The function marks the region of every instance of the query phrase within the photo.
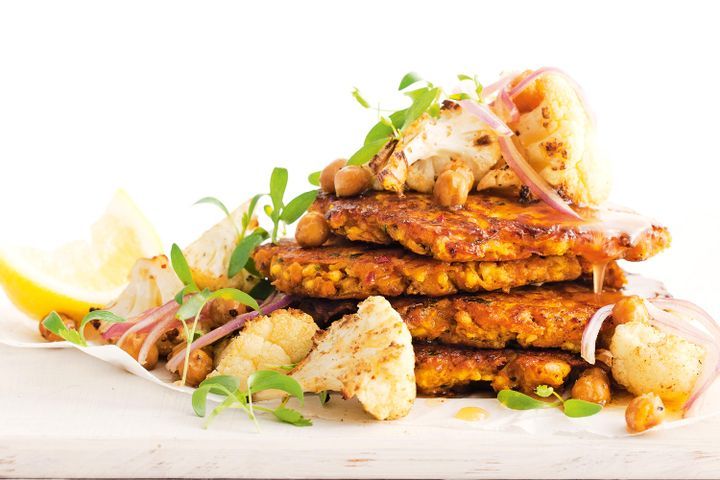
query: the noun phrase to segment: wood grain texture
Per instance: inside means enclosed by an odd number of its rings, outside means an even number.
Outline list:
[[[251,423],[239,415],[224,415],[206,431],[201,428],[201,422],[192,412],[187,395],[155,387],[140,379],[74,351],[29,351],[0,346],[0,373],[3,383],[0,392],[0,477],[226,477],[249,478],[611,478],[717,478],[720,471],[720,419],[697,426],[625,439],[562,435],[541,437],[518,433],[493,433],[442,428],[419,428],[374,422],[351,424],[318,420],[315,427],[299,429],[264,420],[261,433],[255,433]]]

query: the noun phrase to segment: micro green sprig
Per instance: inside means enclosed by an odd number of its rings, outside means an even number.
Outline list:
[[[288,169],[276,167],[273,171],[270,178],[270,193],[271,205],[267,205],[265,209],[266,213],[273,223],[273,228],[271,236],[271,241],[276,244],[281,224],[288,225],[296,221],[305,213],[316,198],[318,193],[317,190],[313,190],[305,192],[285,203],[284,198],[287,186],[288,178]]]
[[[574,418],[580,418],[594,415],[600,412],[603,407],[598,404],[578,399],[565,399],[556,392],[551,386],[545,385],[541,385],[536,388],[534,392],[538,397],[547,398],[554,396],[557,400],[550,402],[537,399],[514,390],[506,389],[499,392],[497,396],[498,401],[510,409],[519,410],[529,410],[562,407],[564,414],[569,417]]]
[[[180,307],[175,316],[182,324],[187,344],[182,375],[181,384],[185,384],[187,376],[188,366],[190,358],[190,347],[195,338],[197,328],[202,311],[209,302],[218,298],[232,299],[255,310],[260,309],[257,301],[247,293],[235,288],[224,288],[213,291],[206,289],[200,290],[193,278],[191,270],[182,250],[174,243],[171,249],[171,263],[176,274],[184,286],[175,298]],[[192,319],[191,327],[187,322]]]
[[[255,412],[259,411],[273,414],[277,420],[299,427],[312,425],[312,421],[304,417],[300,412],[287,407],[287,402],[290,397],[296,397],[303,405],[304,399],[303,389],[300,384],[293,378],[278,372],[267,370],[262,370],[256,372],[249,377],[245,388],[241,389],[237,378],[223,375],[211,377],[203,381],[192,395],[192,406],[195,413],[200,417],[207,417],[207,398],[210,393],[226,397],[223,401],[211,411],[205,422],[204,427],[207,428],[212,420],[225,410],[229,408],[241,409],[257,426],[257,418]],[[252,403],[252,395],[266,390],[280,390],[289,395],[274,409]]]
[[[108,323],[122,323],[128,320],[107,310],[93,310],[84,316],[77,329],[68,327],[57,312],[53,311],[43,319],[42,324],[46,328],[51,332],[67,341],[79,346],[87,347],[88,343],[85,337],[85,329],[88,324],[96,320]]]

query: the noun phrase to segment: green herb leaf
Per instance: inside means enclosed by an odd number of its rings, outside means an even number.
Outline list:
[[[203,204],[210,204],[215,206],[222,210],[228,218],[232,218],[230,212],[227,208],[222,201],[214,197],[209,197],[202,198],[194,203],[194,205]]]
[[[569,399],[564,401],[564,412],[566,416],[573,418],[580,418],[594,415],[600,412],[603,407],[599,404],[577,399]]]
[[[458,74],[457,77],[460,81],[468,80],[472,81],[473,79],[474,78],[470,76],[465,74]]]
[[[219,375],[207,378],[201,382],[200,387],[206,386],[210,388],[210,393],[218,394],[222,394],[228,391],[231,392],[235,392],[240,387],[236,377],[227,375]]]
[[[42,321],[43,325],[51,332],[67,341],[80,346],[86,347],[87,343],[80,333],[74,329],[70,329],[67,327],[58,313],[53,311]]]
[[[265,194],[257,194],[253,196],[248,205],[247,211],[243,213],[242,220],[242,230],[240,234],[240,239],[244,238],[253,216],[258,202]]]
[[[270,182],[270,194],[273,205],[273,213],[280,211],[283,205],[282,201],[286,190],[288,179],[288,172],[286,168],[275,167],[271,175]]]
[[[326,390],[319,392],[318,396],[320,401],[321,405],[324,406],[329,402],[330,398],[330,392]]]
[[[308,176],[308,181],[311,185],[318,186],[320,185],[320,177],[322,172],[321,171],[317,171],[312,173]]]
[[[287,224],[291,224],[298,220],[308,209],[315,200],[318,194],[318,190],[312,190],[303,193],[291,200],[283,209],[281,217],[281,220]]]
[[[506,389],[500,391],[497,396],[498,401],[510,409],[519,410],[526,410],[546,408],[558,406],[559,402],[544,402],[533,398],[520,392],[512,390]]]
[[[357,87],[356,86],[352,92],[352,95],[359,104],[365,108],[370,108],[370,104],[362,97]]]
[[[205,417],[206,413],[206,409],[207,397],[210,391],[211,387],[208,385],[201,385],[192,393],[192,407],[196,415],[200,417]]]
[[[177,244],[173,244],[171,248],[171,263],[176,274],[180,280],[185,285],[195,285],[189,265],[181,249]]]
[[[248,379],[248,394],[252,395],[261,391],[272,389],[283,391],[296,398],[302,403],[304,399],[303,389],[299,383],[293,378],[278,372],[267,370],[261,370],[252,374]]]
[[[423,80],[416,72],[410,72],[403,76],[399,85],[398,90],[401,91],[414,84]]]
[[[418,95],[415,98],[412,105],[408,109],[404,123],[402,128],[404,129],[429,109],[436,101],[440,93],[440,88],[428,88],[426,89],[422,89]]]
[[[547,385],[538,385],[535,390],[535,394],[543,398],[547,398],[554,394],[554,388]]]
[[[99,320],[106,323],[123,323],[127,321],[126,319],[117,315],[112,312],[105,310],[95,310],[85,315],[80,324],[79,331],[84,340],[84,331],[87,324],[95,320]]]
[[[242,239],[233,251],[229,262],[228,271],[228,277],[231,278],[240,273],[246,266],[253,250],[269,236],[263,229],[259,231],[256,231]]]
[[[349,158],[347,164],[350,165],[362,165],[370,161],[391,139],[391,137],[383,138],[366,144],[362,147]]]
[[[185,320],[196,317],[205,304],[210,293],[207,289],[196,294],[185,300],[176,313],[176,317],[181,320]]]
[[[452,94],[447,97],[453,100],[464,100],[471,99],[470,95],[466,94],[468,93],[461,92],[461,93]]]
[[[259,305],[255,299],[247,293],[235,288],[222,288],[212,293],[208,296],[206,302],[218,298],[231,299],[250,307],[254,310],[259,310]]]
[[[283,406],[278,406],[273,412],[276,418],[285,423],[288,423],[300,427],[308,426],[312,426],[312,421],[303,416],[300,412]]]

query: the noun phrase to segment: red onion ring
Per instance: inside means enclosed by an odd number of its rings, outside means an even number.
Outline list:
[[[609,304],[598,309],[588,322],[583,332],[581,343],[581,357],[594,366],[596,360],[595,358],[596,342],[602,326],[604,322],[612,313],[615,304]]]
[[[487,86],[483,87],[481,94],[481,98],[484,100],[491,96],[497,92],[504,90],[509,83],[521,73],[515,71],[505,74],[501,75],[500,79]]]
[[[508,136],[513,135],[512,130],[484,104],[479,104],[469,100],[463,100],[458,102],[461,107],[468,112],[476,116],[485,123],[499,135],[502,136]]]
[[[191,353],[196,350],[209,345],[243,327],[247,321],[253,319],[261,314],[265,315],[279,309],[284,308],[291,304],[294,299],[293,297],[284,295],[272,295],[260,306],[260,310],[250,312],[240,315],[231,321],[200,337],[190,344],[189,349]],[[186,347],[175,354],[166,364],[166,368],[172,372],[176,372],[184,359],[188,348]]]
[[[159,321],[156,324],[148,334],[144,340],[138,355],[138,362],[142,365],[144,365],[151,347],[155,345],[162,335],[168,331],[181,325],[179,321],[175,318],[175,314],[172,313],[167,315]]]
[[[134,324],[122,334],[122,335],[116,343],[117,346],[121,347],[126,338],[131,334],[141,331],[145,328],[153,326],[155,323],[169,314],[174,316],[175,312],[179,309],[179,305],[173,300],[158,308],[150,310],[150,313],[141,317],[143,319]]]

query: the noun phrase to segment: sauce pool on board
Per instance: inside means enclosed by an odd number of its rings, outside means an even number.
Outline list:
[[[461,408],[454,416],[456,418],[465,421],[479,421],[488,418],[490,414],[484,409],[477,407],[470,406]]]

